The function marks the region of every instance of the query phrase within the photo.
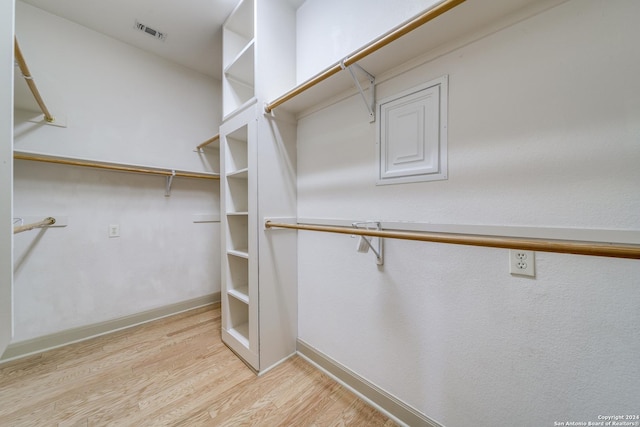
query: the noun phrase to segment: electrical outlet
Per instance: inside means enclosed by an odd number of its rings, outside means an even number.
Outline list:
[[[517,250],[509,250],[509,270],[512,275],[519,275],[535,277],[535,251]]]
[[[108,234],[109,238],[119,237],[120,235],[119,229],[119,225],[115,224],[110,224],[108,230]]]

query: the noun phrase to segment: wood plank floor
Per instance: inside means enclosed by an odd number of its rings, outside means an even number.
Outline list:
[[[0,426],[156,426],[160,425],[185,426],[390,426],[394,423],[299,357],[294,357],[260,377],[255,376],[220,340],[220,306],[205,307],[111,334],[0,365]]]

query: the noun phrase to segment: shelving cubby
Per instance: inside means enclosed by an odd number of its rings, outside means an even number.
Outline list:
[[[248,304],[250,300],[249,299],[248,265],[248,258],[243,258],[230,255],[228,257],[227,286],[227,293]]]
[[[226,211],[227,215],[233,215],[242,214],[248,212],[248,187],[247,178],[235,178],[227,176],[226,179],[226,186],[228,190],[226,193]]]
[[[230,311],[228,332],[236,338],[242,344],[247,347],[250,347],[249,318],[249,308],[248,304],[235,298],[229,298],[228,303],[230,307]]]
[[[227,218],[227,223],[228,243],[227,248],[237,253],[248,253],[248,215],[229,215]]]
[[[227,156],[225,159],[225,171],[228,176],[239,171],[246,170],[248,166],[248,157],[247,153],[248,149],[248,131],[246,126],[243,126],[227,136],[226,135],[227,148]]]
[[[242,0],[231,14],[223,26],[223,115],[226,116],[240,109],[255,97],[255,5],[254,0]]]

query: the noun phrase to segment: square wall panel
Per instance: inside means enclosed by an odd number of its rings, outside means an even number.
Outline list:
[[[378,166],[378,185],[447,179],[447,159],[446,132],[448,82],[447,75],[440,78],[387,98],[379,102],[377,106],[379,120],[377,148]]]

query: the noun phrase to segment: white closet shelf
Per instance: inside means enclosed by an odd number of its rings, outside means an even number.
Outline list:
[[[245,347],[249,349],[249,327],[248,323],[244,323],[230,328],[227,332],[231,335],[241,344]]]
[[[223,122],[228,120],[233,117],[245,110],[252,104],[256,103],[257,99],[253,93],[253,88],[247,88],[247,96],[243,97],[242,103],[235,105],[232,110],[228,111],[229,112],[225,111],[223,118]],[[231,79],[227,79],[227,83],[232,84],[235,82]],[[245,87],[244,84],[240,86]]]
[[[190,178],[213,179],[219,179],[220,174],[216,173],[202,172],[164,168],[153,166],[134,164],[128,164],[116,162],[107,162],[68,156],[61,156],[52,154],[35,152],[14,150],[14,159],[19,160],[25,160],[59,164],[74,166],[87,167],[123,172],[158,175],[170,177],[173,176]]]
[[[568,0],[488,0],[478,1],[468,0],[383,47],[368,54],[356,62],[371,74],[378,76],[404,64],[425,62],[432,58],[445,54],[533,15],[562,3]],[[296,86],[277,98],[267,103],[267,110],[276,103],[281,104],[282,108],[295,114],[303,112],[330,100],[343,93],[355,90],[353,81],[349,72],[342,72],[340,66],[341,60],[321,72]],[[360,49],[345,57],[344,60],[358,57],[377,41],[394,32],[394,29]],[[281,101],[299,90],[297,95],[285,101]],[[316,79],[317,83],[311,84]]]
[[[229,289],[227,293],[242,302],[249,305],[248,286],[244,286],[246,287],[242,287],[234,289]]]
[[[254,43],[253,35],[241,34],[225,28],[223,31],[224,46],[223,53],[223,70],[233,63],[240,54],[250,45]]]
[[[242,179],[247,179],[248,177],[248,168],[245,168],[230,172],[225,175],[229,178]]]
[[[233,10],[224,24],[224,28],[232,31],[237,34],[249,39],[254,38],[254,15],[253,0],[245,0],[238,3],[235,9]]]
[[[238,56],[224,71],[226,78],[236,83],[241,84],[249,88],[254,88],[255,75],[254,64],[254,45],[252,43],[244,49]]]
[[[235,86],[235,92],[242,98],[250,99],[253,95],[254,88],[253,81],[249,79],[248,73],[241,74],[243,75],[225,74],[227,82]]]
[[[242,258],[248,259],[249,257],[248,249],[242,248],[240,249],[231,249],[227,250],[227,254],[230,255]]]

